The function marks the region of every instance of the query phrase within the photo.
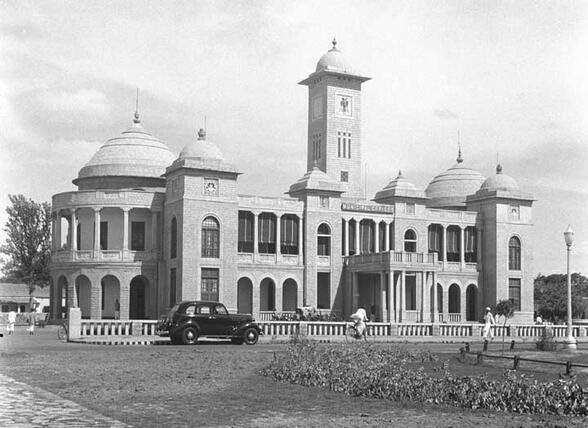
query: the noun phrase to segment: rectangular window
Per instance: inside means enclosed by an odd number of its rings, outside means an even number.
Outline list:
[[[331,305],[330,304],[330,273],[319,272],[317,275],[317,309],[330,309]]]
[[[327,196],[320,196],[320,206],[323,208],[329,208],[329,197]]]
[[[413,203],[406,203],[406,214],[409,215],[414,215],[415,213],[415,204]]]
[[[514,311],[521,311],[521,278],[509,278],[509,300],[512,302]]]
[[[338,136],[338,157],[341,158],[342,156],[342,145],[341,134],[339,131]]]
[[[347,136],[348,136],[347,141],[347,158],[351,159],[351,133],[348,133]]]
[[[340,181],[343,182],[348,182],[348,172],[346,171],[341,171]]]
[[[296,216],[287,214],[282,216],[280,221],[281,233],[281,250],[282,254],[298,254],[298,238],[299,230],[298,219]]]
[[[477,233],[475,227],[466,227],[465,232],[464,238],[465,250],[465,261],[469,263],[473,263],[477,262],[477,254],[476,250],[477,246],[476,237]]]
[[[145,251],[145,222],[137,222],[133,221],[131,224],[131,251]]]
[[[201,300],[215,301],[219,301],[219,269],[202,268],[201,273]]]
[[[76,227],[77,230],[76,235],[76,246],[77,250],[82,250],[81,246],[82,238],[82,232],[81,223],[78,223]]]
[[[238,252],[253,253],[254,246],[253,241],[253,228],[254,218],[252,213],[243,211],[239,211],[238,218]]]
[[[177,297],[176,296],[176,268],[172,268],[171,270],[170,268],[170,274],[169,295],[169,307],[171,307],[175,305]]]
[[[270,213],[261,213],[258,218],[259,237],[258,248],[259,253],[271,254],[275,254],[276,250],[276,219],[274,215]]]
[[[102,221],[104,222],[100,222],[100,249],[103,250],[107,250],[108,248],[108,222],[106,221]]]

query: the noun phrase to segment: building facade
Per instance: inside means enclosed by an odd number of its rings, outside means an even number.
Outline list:
[[[363,198],[361,124],[361,85],[370,79],[353,69],[333,41],[333,47],[321,57],[314,72],[299,83],[308,88],[307,172],[289,187],[288,197],[270,197],[240,194],[238,190],[239,169],[225,161],[219,147],[207,139],[204,130],[176,156],[160,141],[143,128],[137,111],[131,128],[106,142],[80,171],[74,182],[79,190],[53,195],[52,311],[58,315],[61,297],[89,318],[154,319],[181,299],[221,300],[230,310],[251,314],[262,319],[307,305],[345,317],[362,306],[377,320],[388,322],[454,322],[479,321],[485,307],[510,298],[516,307],[514,322],[529,322],[533,320],[532,233],[532,196],[521,191],[516,181],[497,166],[495,175],[487,178],[467,166],[460,152],[454,165],[434,178],[423,191],[405,178],[401,173],[370,199]]]

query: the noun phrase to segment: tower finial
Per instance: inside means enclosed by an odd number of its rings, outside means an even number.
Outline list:
[[[400,169],[398,172],[397,179],[400,178],[402,178],[402,172]]]
[[[136,91],[136,107],[134,115],[134,123],[140,123],[139,110],[138,112],[139,106],[139,88],[137,88]]]
[[[335,37],[334,37],[332,41],[332,46],[333,44],[332,50],[337,50],[336,44],[337,46],[337,41]]]
[[[496,172],[497,174],[501,174],[502,172],[502,167],[499,161],[499,152],[497,152],[497,162],[496,160],[497,165],[496,168]]]
[[[458,147],[458,156],[456,160],[458,164],[463,162],[462,152],[461,149],[460,134],[460,130],[457,131]]]

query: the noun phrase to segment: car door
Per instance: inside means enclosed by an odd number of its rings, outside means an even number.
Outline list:
[[[200,335],[216,335],[215,324],[215,318],[212,313],[212,307],[208,304],[201,304],[197,306],[195,317],[200,329]]]
[[[230,316],[228,312],[223,304],[217,304],[212,306],[212,312],[214,317],[216,334],[221,335],[227,335],[231,334],[232,330],[232,321]]]

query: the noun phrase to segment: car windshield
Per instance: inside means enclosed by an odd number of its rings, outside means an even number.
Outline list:
[[[171,320],[173,317],[173,316],[177,311],[179,307],[179,304],[176,304],[176,305],[172,307],[168,313],[167,318]]]

